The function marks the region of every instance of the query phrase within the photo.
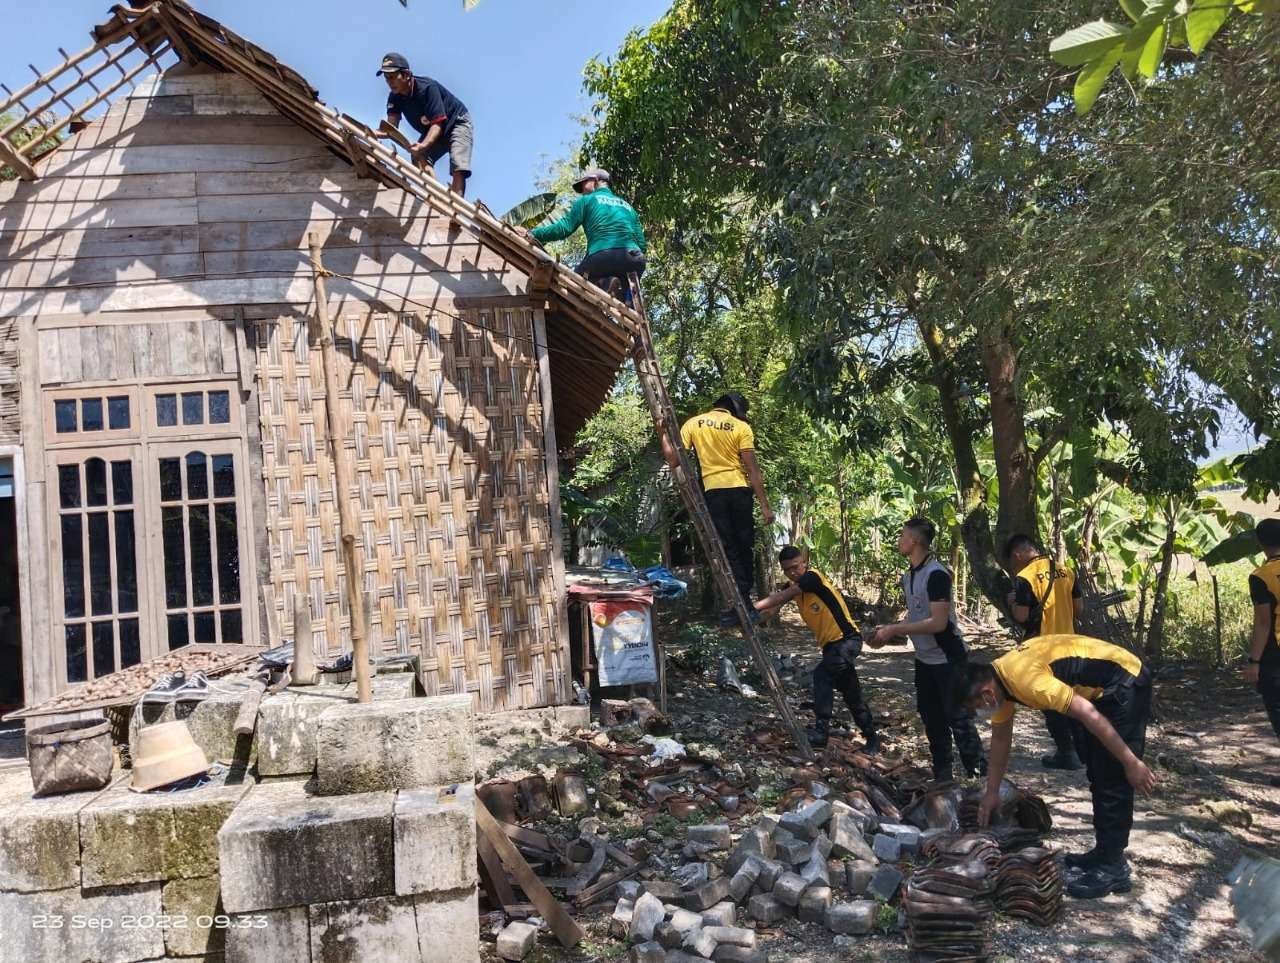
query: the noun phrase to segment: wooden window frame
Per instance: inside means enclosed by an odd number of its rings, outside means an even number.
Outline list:
[[[141,402],[146,435],[155,441],[167,441],[180,438],[200,439],[225,435],[232,435],[237,438],[241,437],[242,427],[238,382],[234,380],[205,380],[201,381],[148,383],[143,387]],[[189,425],[181,422],[182,395],[199,392],[203,395],[202,404],[206,420],[200,424]],[[179,422],[171,427],[158,425],[156,403],[158,396],[171,394],[177,396]],[[208,423],[209,395],[215,392],[226,392],[229,396],[230,421],[223,423]]]
[[[252,572],[252,540],[248,535],[252,507],[247,490],[246,457],[242,441],[239,437],[232,439],[205,438],[153,443],[148,446],[145,469],[145,482],[152,507],[147,531],[149,541],[148,570],[153,580],[150,589],[154,602],[153,637],[161,654],[169,651],[167,622],[170,612],[165,593],[163,526],[163,508],[181,505],[184,509],[191,505],[213,505],[217,502],[234,502],[237,512],[237,543],[240,576],[240,598],[237,604],[194,605],[191,570],[187,570],[186,605],[179,608],[190,616],[198,611],[211,611],[217,616],[228,609],[239,608],[243,631],[240,643],[250,646],[257,643],[257,625],[254,588],[246,574]],[[160,501],[160,463],[162,459],[176,458],[185,463],[186,456],[197,451],[209,457],[221,454],[232,455],[235,475],[235,494],[233,499],[215,499],[211,490],[208,498],[192,500],[185,496],[176,501]],[[190,525],[184,510],[184,548],[190,552]],[[218,576],[215,552],[213,559],[215,600],[217,596]],[[215,617],[216,640],[221,641],[221,618]]]
[[[142,434],[138,386],[128,383],[111,383],[107,384],[88,384],[72,388],[45,389],[42,395],[45,436],[48,441],[46,447],[83,447],[114,444],[139,438]],[[57,432],[56,413],[56,402],[67,400],[80,400],[100,398],[104,406],[104,426],[102,430],[86,431],[78,427],[75,432]],[[130,405],[130,426],[125,429],[109,429],[108,398],[126,396]],[[77,404],[77,418],[81,409]]]
[[[147,620],[146,597],[148,582],[142,547],[146,522],[145,494],[142,488],[143,448],[135,443],[69,447],[50,452],[50,494],[47,502],[51,539],[51,584],[53,592],[51,629],[55,667],[59,684],[74,685],[67,676],[66,629],[68,624],[84,624],[86,628],[86,677],[84,682],[99,678],[94,669],[92,654],[92,624],[110,620],[113,625],[114,663],[117,671],[121,668],[119,622],[131,616],[138,621],[140,640],[140,662],[150,658],[144,627]],[[119,613],[118,608],[118,589],[116,536],[114,524],[108,527],[112,598],[110,614],[96,616],[91,612],[87,523],[83,526],[85,615],[68,618],[65,611],[64,551],[61,536],[61,518],[72,514],[86,520],[90,514],[103,513],[114,520],[116,509],[111,481],[108,476],[108,505],[91,508],[85,503],[75,508],[61,508],[58,467],[74,465],[81,471],[81,497],[86,492],[83,483],[84,464],[95,458],[103,460],[108,466],[114,461],[130,461],[133,478],[135,585],[139,604],[133,613]]]

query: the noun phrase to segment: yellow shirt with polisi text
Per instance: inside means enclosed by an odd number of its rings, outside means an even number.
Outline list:
[[[991,719],[992,724],[1005,724],[1012,720],[1017,703],[1035,709],[1066,712],[1075,694],[1092,702],[1118,687],[1136,680],[1143,672],[1142,660],[1126,649],[1098,639],[1076,634],[1055,634],[1035,637],[992,663],[995,672],[1009,697]]]
[[[740,455],[741,451],[754,449],[754,434],[750,425],[722,409],[717,408],[687,420],[681,428],[681,440],[685,447],[696,452],[700,465],[704,489],[708,490],[729,488],[748,487],[749,483]]]
[[[796,586],[802,590],[796,600],[803,620],[814,636],[820,647],[857,634],[858,628],[841,592],[822,573],[810,568],[795,581]]]
[[[1271,605],[1271,632],[1267,647],[1264,651],[1264,659],[1275,658],[1274,653],[1268,651],[1280,645],[1280,557],[1269,559],[1251,573],[1251,582],[1261,583],[1261,593],[1251,584],[1251,596],[1255,605],[1266,604]]]
[[[1017,578],[1024,580],[1029,586],[1039,611],[1033,608],[1031,615],[1033,619],[1039,614],[1038,627],[1035,631],[1035,635],[1070,634],[1075,632],[1073,602],[1075,575],[1070,569],[1056,565],[1051,557],[1044,555],[1035,559],[1017,573]]]

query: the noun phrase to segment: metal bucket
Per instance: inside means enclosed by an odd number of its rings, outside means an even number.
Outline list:
[[[27,749],[35,795],[44,796],[103,788],[110,781],[113,763],[110,723],[103,718],[65,722],[32,730],[27,734]]]

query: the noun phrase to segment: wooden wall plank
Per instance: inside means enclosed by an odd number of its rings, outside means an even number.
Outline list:
[[[0,319],[0,443],[18,444],[21,440],[21,412],[20,408],[21,388],[21,376],[20,365],[21,359],[19,321],[11,319]],[[27,364],[37,364],[37,358],[29,358]]]
[[[139,283],[117,288],[60,289],[24,291],[0,291],[0,316],[15,316],[143,310],[149,308],[180,308],[219,305],[308,304],[311,290],[309,278],[260,277],[180,282]],[[374,300],[399,305],[410,299],[419,306],[451,302],[458,298],[524,295],[527,278],[514,272],[468,272],[464,274],[423,274],[415,276],[369,276],[367,283],[358,284],[335,277],[329,287],[332,300],[339,305],[347,301],[365,303]]]
[[[57,331],[41,330],[37,334],[39,365],[39,384],[46,384],[60,383],[64,380],[62,372],[61,358],[60,337]]]
[[[355,216],[336,220],[319,220],[295,219],[241,222],[202,223],[198,228],[200,250],[229,252],[284,249],[307,249],[309,231],[318,233],[326,255],[332,249],[343,246],[363,247],[406,246],[417,248],[446,246],[477,253],[482,246],[478,238],[449,228],[448,217],[424,211],[424,216],[415,216],[409,219]]]
[[[200,69],[178,73],[170,71],[153,75],[140,82],[131,95],[131,99],[144,99],[157,96],[170,96],[190,94],[213,95],[258,95],[257,89],[246,79],[238,74]]]
[[[137,120],[133,116],[105,118],[68,139],[66,146],[71,149],[193,145],[316,145],[318,139],[288,119],[267,117],[237,118],[197,116]]]
[[[209,172],[260,172],[264,173],[350,171],[350,163],[317,141],[310,144],[201,144],[148,146],[76,148],[66,145],[40,159],[35,165],[42,179],[57,174],[80,177]]]
[[[267,99],[259,94],[202,94],[193,96],[193,113],[198,116],[224,116],[231,115],[280,117],[280,113]]]
[[[371,193],[371,181],[361,178],[352,171],[276,172],[267,173],[248,170],[247,171],[195,173],[195,192],[202,196],[298,193],[317,193],[321,194],[351,192]]]
[[[204,338],[205,370],[210,374],[220,374],[226,371],[223,365],[221,337],[221,330],[224,326],[222,322],[215,320],[208,320],[203,322],[198,322]]]
[[[0,258],[15,259],[36,259],[139,255],[194,253],[199,250],[198,228],[191,226],[146,226],[148,227],[67,229],[52,233],[42,230],[0,230]]]
[[[194,197],[184,198],[168,198],[26,205],[16,201],[0,205],[0,231],[50,231],[79,228],[146,227],[196,224],[198,214],[197,202]]]
[[[199,278],[205,274],[204,257],[198,253],[168,255],[130,255],[114,257],[98,257],[62,258],[54,260],[20,259],[0,259],[0,288],[29,288],[71,287],[177,278]]]
[[[80,331],[76,329],[63,329],[58,332],[59,347],[61,355],[61,383],[73,383],[82,380],[82,364]]]
[[[69,203],[146,198],[189,197],[196,193],[197,174],[193,173],[154,174],[101,177],[70,177],[42,178],[34,182],[12,181],[0,182],[0,203],[16,202],[29,203]]]
[[[138,369],[137,364],[135,325],[117,325],[112,327],[104,326],[100,330],[113,332],[115,340],[115,368],[113,377],[120,380],[130,380],[136,377],[148,375],[146,369]]]

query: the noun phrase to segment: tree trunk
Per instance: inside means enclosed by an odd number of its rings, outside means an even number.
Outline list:
[[[1025,409],[1017,384],[1017,358],[1007,325],[1002,325],[985,332],[981,339],[981,356],[988,383],[991,422],[999,498],[995,543],[1000,552],[1012,534],[1022,533],[1038,540],[1035,494],[1036,478],[1026,434]]]
[[[942,334],[936,326],[920,320],[919,328],[932,364],[930,380],[938,390],[941,412],[953,453],[957,489],[962,518],[961,533],[973,580],[990,601],[1003,611],[1006,606],[1006,596],[1011,586],[1010,580],[998,563],[992,538],[990,514],[974,448],[972,431],[963,414],[960,386],[955,378],[953,362]]]
[[[1175,556],[1174,547],[1176,536],[1176,505],[1172,501],[1166,509],[1167,533],[1161,549],[1160,569],[1153,597],[1150,623],[1144,648],[1147,657],[1158,663],[1162,659],[1163,649],[1163,627],[1169,580]]]

